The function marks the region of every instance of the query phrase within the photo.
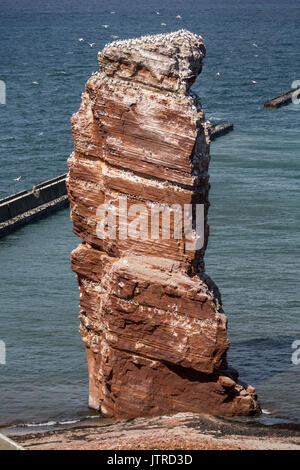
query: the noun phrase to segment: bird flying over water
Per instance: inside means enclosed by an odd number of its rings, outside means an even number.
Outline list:
[[[20,176],[16,178],[13,180],[19,182],[20,181],[22,177]]]

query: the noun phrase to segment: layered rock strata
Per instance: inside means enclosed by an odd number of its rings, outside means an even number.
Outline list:
[[[106,415],[121,418],[172,413],[183,411],[205,412],[222,415],[249,415],[257,410],[255,389],[239,382],[237,372],[227,367],[226,352],[230,344],[227,338],[227,321],[222,309],[219,291],[204,271],[203,257],[208,237],[207,221],[209,182],[209,136],[200,102],[190,88],[201,70],[205,49],[202,38],[182,29],[175,33],[114,42],[106,46],[99,55],[100,71],[88,80],[79,111],[72,118],[74,151],[69,160],[68,188],[74,231],[84,242],[72,252],[72,268],[77,274],[80,291],[80,329],[87,353],[90,384],[89,405]],[[153,209],[161,213],[159,237],[152,237],[148,226],[147,237],[128,236],[129,227],[135,223],[136,204],[143,205],[150,214]],[[171,223],[170,236],[164,236],[163,215],[172,213],[174,205],[191,205],[192,223],[187,231]],[[99,236],[98,229],[106,215],[98,209],[104,204],[117,214],[117,228],[114,237]],[[197,240],[194,209],[197,205],[205,209],[201,245],[186,243]],[[126,217],[120,216],[120,200],[126,203]]]

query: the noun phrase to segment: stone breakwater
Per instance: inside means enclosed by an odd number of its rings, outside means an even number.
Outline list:
[[[57,177],[34,186],[31,191],[22,191],[0,200],[0,238],[9,234],[21,227],[27,224],[31,223],[56,212],[61,209],[68,207],[69,203],[67,194],[66,183],[66,174]]]
[[[104,415],[122,418],[173,413],[180,411],[204,412],[222,415],[250,415],[258,409],[254,388],[238,381],[238,372],[228,367],[226,355],[229,345],[227,337],[227,319],[223,312],[218,288],[205,273],[203,259],[208,237],[207,215],[209,204],[209,132],[198,96],[189,89],[201,71],[205,50],[202,38],[187,31],[182,30],[174,33],[111,43],[99,54],[100,71],[88,80],[79,111],[71,118],[75,149],[69,159],[69,175],[67,181],[74,231],[83,241],[72,253],[72,268],[77,274],[80,291],[80,331],[86,348],[90,383],[89,406],[100,410]],[[98,209],[103,203],[116,208],[120,196],[125,197],[129,208],[138,202],[151,206],[155,205],[164,213],[174,204],[204,205],[204,242],[201,249],[186,250],[185,233],[180,240],[174,237],[142,240],[138,238],[98,238],[97,226],[101,220]]]

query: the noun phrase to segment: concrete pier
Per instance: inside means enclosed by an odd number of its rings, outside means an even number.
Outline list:
[[[264,103],[264,108],[271,109],[276,109],[280,107],[285,106],[291,103],[292,103],[293,95],[297,90],[298,89],[295,89],[288,92],[268,101]]]
[[[65,174],[39,184],[33,187],[31,191],[22,191],[0,200],[0,237],[7,235],[20,227],[37,220],[68,206],[69,203],[66,188],[66,174]]]
[[[225,135],[230,132],[233,131],[234,127],[233,123],[217,123],[210,126],[210,140],[212,141],[221,136]]]
[[[0,451],[5,450],[25,450],[25,449],[4,435],[2,434],[0,434]]]

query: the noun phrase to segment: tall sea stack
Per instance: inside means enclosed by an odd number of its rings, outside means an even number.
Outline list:
[[[80,291],[80,330],[87,354],[90,386],[89,405],[106,415],[121,418],[175,413],[181,411],[204,412],[228,416],[253,414],[258,407],[254,388],[239,382],[237,372],[227,366],[226,354],[229,344],[227,337],[227,320],[222,310],[219,290],[205,273],[203,259],[208,237],[207,221],[209,184],[209,135],[198,96],[189,89],[201,71],[205,50],[202,38],[183,30],[173,33],[110,43],[99,54],[100,71],[88,80],[79,111],[71,118],[75,146],[69,161],[68,188],[74,231],[83,241],[72,253],[72,268],[77,274]],[[191,207],[191,224],[189,230],[176,222],[174,207],[180,208]],[[109,209],[117,229],[104,237]],[[195,224],[197,206],[202,208],[202,233],[198,235]],[[153,213],[158,214],[159,236],[152,234],[150,219]],[[169,215],[171,229],[166,237],[164,217]],[[140,211],[137,225],[137,206]]]

